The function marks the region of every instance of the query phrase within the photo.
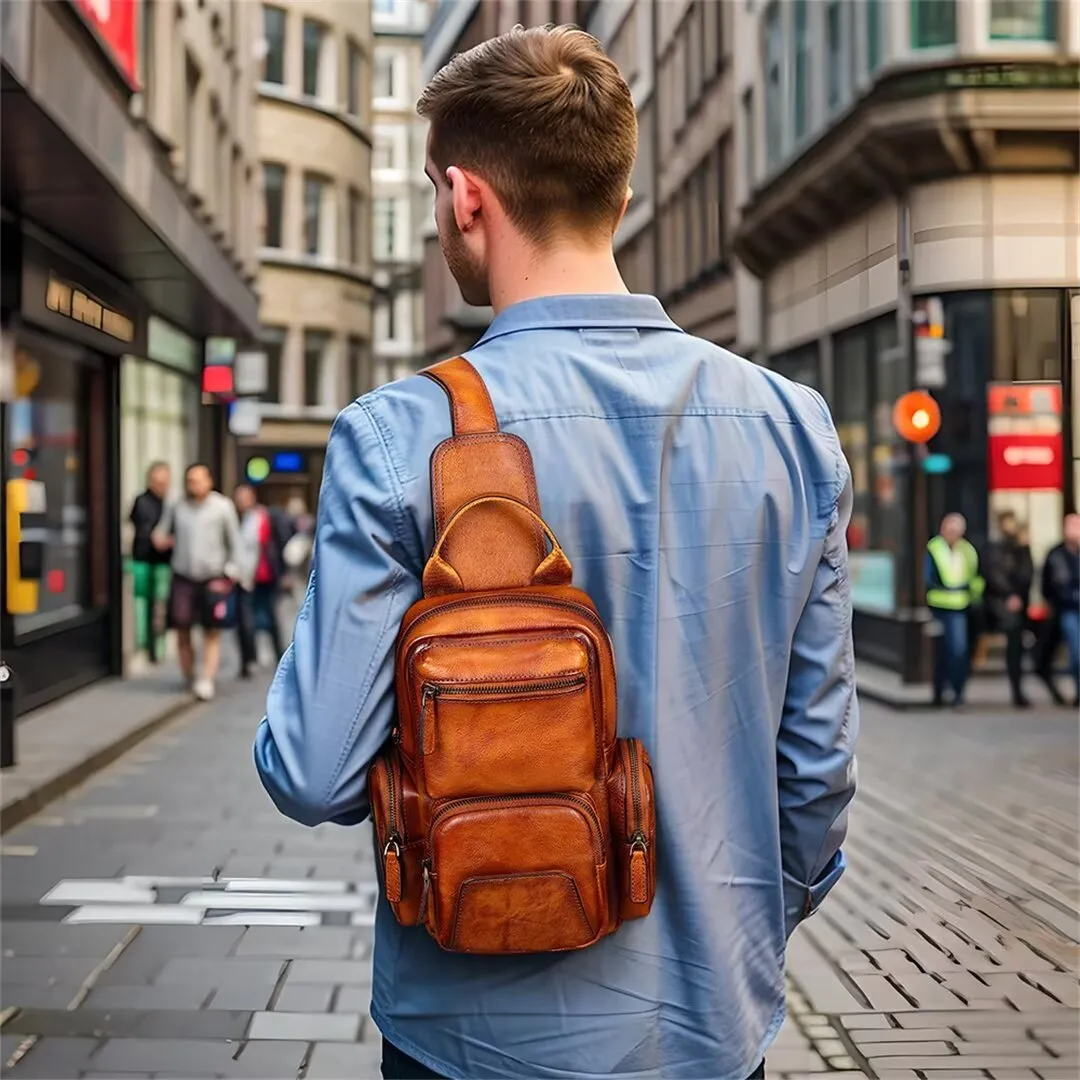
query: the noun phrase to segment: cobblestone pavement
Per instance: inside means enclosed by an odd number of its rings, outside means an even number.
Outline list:
[[[251,765],[250,744],[265,689],[227,686],[221,699],[176,721],[81,788],[4,836],[2,852],[2,1072],[15,1078],[136,1077],[366,1078],[378,1076],[379,1036],[368,1018],[374,871],[367,832],[330,827],[308,830],[281,819],[262,793]],[[852,869],[819,914],[797,933],[789,948],[790,1017],[767,1060],[770,1077],[901,1080],[1078,1080],[1078,1042],[1077,726],[1068,713],[896,714],[865,705],[860,794],[848,848]]]

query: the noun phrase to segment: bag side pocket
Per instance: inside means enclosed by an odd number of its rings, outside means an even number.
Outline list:
[[[639,739],[618,739],[616,751],[616,764],[608,784],[612,840],[618,879],[618,916],[620,920],[642,918],[648,915],[654,898],[656,885],[656,820],[653,776],[648,754]]]

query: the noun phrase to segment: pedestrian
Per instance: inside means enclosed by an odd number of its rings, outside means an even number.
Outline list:
[[[250,678],[252,668],[258,665],[257,633],[260,629],[269,635],[277,663],[283,652],[278,613],[278,604],[284,567],[282,551],[289,538],[288,522],[282,514],[275,515],[271,509],[258,503],[255,490],[251,485],[243,484],[236,488],[234,495],[245,552],[243,578],[237,588],[237,624],[242,678]]]
[[[1006,637],[1006,663],[1013,707],[1020,709],[1030,708],[1031,703],[1023,691],[1023,638],[1026,628],[1026,618],[1034,572],[1031,552],[1022,535],[1024,528],[1013,511],[1005,510],[997,516],[998,538],[987,546],[983,560],[986,604],[994,628]]]
[[[1069,672],[1074,681],[1073,707],[1080,707],[1080,514],[1073,513],[1066,516],[1063,527],[1063,541],[1049,551],[1044,564],[1042,576],[1042,592],[1051,609],[1054,626],[1044,642],[1037,666],[1038,671],[1050,690],[1055,702],[1064,704],[1064,698],[1053,679],[1053,656],[1059,639],[1065,639],[1069,660]]]
[[[484,492],[486,470],[453,466],[453,455],[473,439],[535,478],[539,503],[611,636],[618,675],[618,734],[640,740],[651,759],[662,841],[652,913],[577,951],[476,956],[443,950],[420,928],[400,925],[383,899],[376,915],[372,1015],[383,1035],[383,1077],[761,1077],[765,1052],[784,1018],[784,942],[838,880],[845,866],[840,848],[855,782],[853,747],[858,726],[845,535],[852,507],[850,474],[821,396],[677,328],[653,296],[629,294],[613,255],[613,237],[628,203],[638,132],[632,92],[593,37],[570,27],[518,28],[455,57],[426,88],[418,109],[430,124],[427,163],[442,251],[466,301],[495,311],[491,325],[467,357],[484,382],[451,412],[441,387],[421,375],[383,386],[345,408],[331,430],[319,503],[312,575],[294,637],[271,687],[254,754],[263,783],[281,812],[303,823],[360,824],[369,814],[368,767],[384,747],[395,747],[395,634],[425,586],[452,580],[434,549],[436,531],[433,470],[460,494]],[[538,818],[535,805],[489,834],[467,856],[534,860],[532,927],[543,929],[577,886],[539,856],[548,833],[520,831]],[[466,697],[431,707],[432,753],[458,732],[464,757],[487,750],[466,719],[484,708]],[[524,679],[543,660],[578,657],[584,646],[576,636],[518,646],[502,677]],[[514,878],[478,879],[465,933],[498,923]],[[564,715],[544,697],[513,710],[512,734],[499,743],[518,756],[521,742],[543,755],[545,730],[529,729],[530,713]],[[421,879],[398,874],[405,839],[378,852],[386,896],[417,898]],[[467,680],[486,642],[474,640],[439,659],[451,682]],[[503,549],[471,545],[465,521],[454,529],[480,580]],[[443,441],[494,414],[509,431]],[[527,572],[533,577],[560,563],[536,543]],[[490,506],[508,533],[521,536],[520,514]],[[580,796],[560,827],[590,821]],[[424,867],[426,900],[436,893],[439,865]],[[507,782],[503,775],[474,775],[477,788]],[[643,856],[638,885],[651,881]]]
[[[970,605],[981,601],[985,585],[979,574],[979,558],[976,549],[965,538],[967,520],[959,513],[949,513],[942,521],[938,535],[931,539],[927,547],[925,563],[926,601],[937,629],[934,672],[933,701],[934,706],[943,706],[946,687],[952,690],[954,707],[963,707],[970,666],[968,619]]]
[[[242,577],[244,554],[236,511],[231,500],[216,490],[210,469],[205,464],[192,464],[185,472],[186,497],[167,509],[154,535],[154,541],[159,550],[171,550],[173,575],[169,601],[169,626],[176,631],[181,671],[186,683],[201,701],[214,698],[220,661],[220,630],[227,624],[229,599],[235,582]],[[203,649],[201,675],[196,677],[192,630],[201,627]]]
[[[134,528],[132,554],[135,636],[137,650],[144,650],[149,661],[156,664],[160,658],[159,609],[167,602],[170,583],[170,552],[153,546],[152,536],[161,521],[171,484],[171,470],[167,463],[158,460],[150,466],[146,475],[146,488],[133,502],[129,518]]]

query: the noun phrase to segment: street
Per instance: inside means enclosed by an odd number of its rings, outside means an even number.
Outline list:
[[[2,866],[2,1061],[13,1078],[164,1077],[366,1078],[378,1076],[379,1035],[367,1017],[375,874],[367,829],[304,828],[280,818],[258,783],[251,761],[251,740],[263,706],[266,680],[224,685],[219,700],[186,713],[76,790],[3,836]],[[1075,1080],[1080,1073],[1078,1049],[1077,725],[1071,712],[897,713],[864,703],[858,796],[847,847],[851,867],[839,888],[789,945],[789,1019],[766,1062],[770,1077],[876,1077],[880,1080]]]

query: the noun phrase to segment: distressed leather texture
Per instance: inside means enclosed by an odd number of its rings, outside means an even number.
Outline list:
[[[616,673],[611,641],[590,598],[572,585],[572,565],[541,516],[529,447],[521,439],[501,433],[486,387],[468,361],[457,357],[424,372],[447,391],[454,432],[432,455],[432,488],[437,537],[423,576],[424,596],[405,614],[396,649],[397,722],[391,741],[371,767],[370,787],[384,895],[400,924],[424,926],[444,950],[482,954],[555,952],[583,948],[616,930],[622,921],[648,915],[656,883],[656,817],[651,764],[640,740],[618,739]]]

